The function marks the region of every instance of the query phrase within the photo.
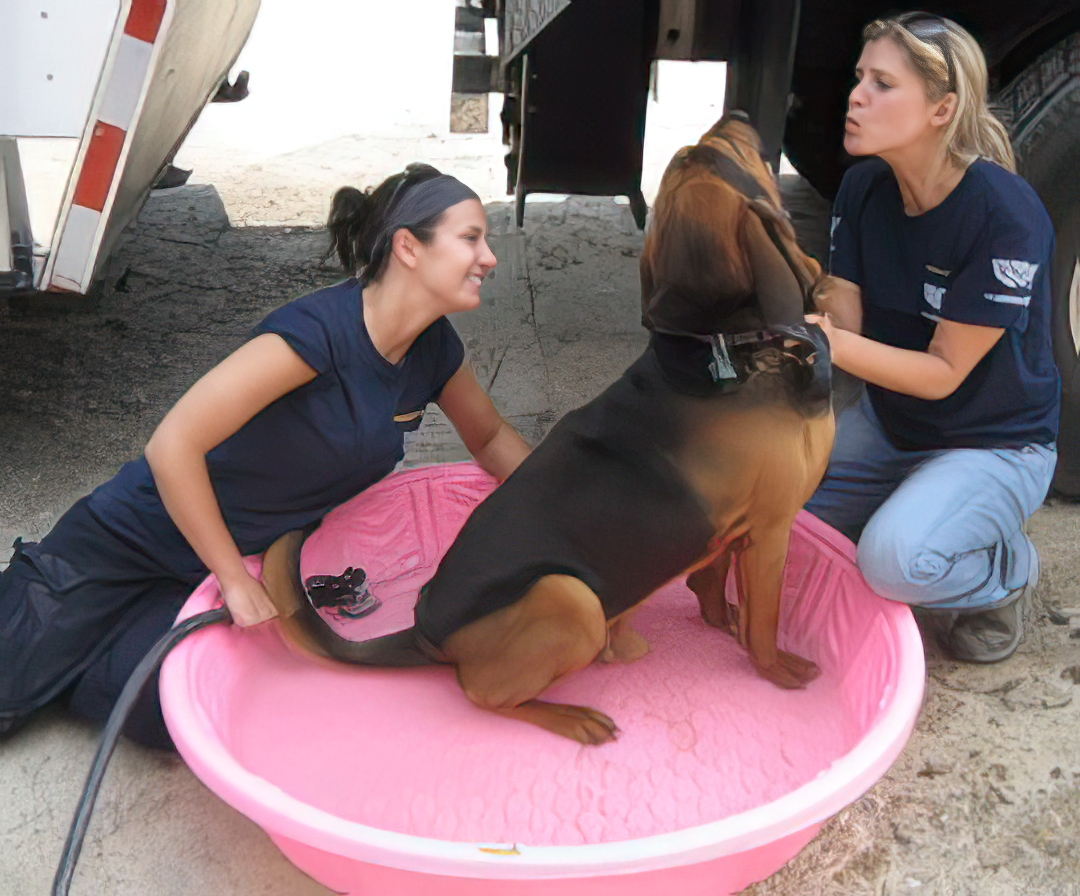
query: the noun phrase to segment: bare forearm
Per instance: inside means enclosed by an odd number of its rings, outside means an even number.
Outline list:
[[[931,353],[902,349],[880,343],[844,329],[835,329],[830,336],[832,362],[838,367],[872,384],[903,394],[930,400],[939,400],[953,393],[963,378],[945,359]]]
[[[530,447],[510,424],[503,420],[495,434],[474,456],[475,460],[489,473],[501,481],[505,480],[517,467],[531,451]]]
[[[147,448],[146,455],[164,506],[177,527],[203,562],[223,584],[235,581],[247,575],[240,552],[227,528],[211,484],[204,456],[181,445],[163,445],[152,442]]]

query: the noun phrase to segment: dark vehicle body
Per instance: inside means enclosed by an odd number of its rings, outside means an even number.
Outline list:
[[[842,149],[844,118],[863,26],[875,18],[913,8],[870,0],[495,0],[484,0],[484,14],[498,18],[501,54],[485,85],[504,92],[503,122],[509,192],[515,193],[519,224],[524,220],[525,196],[532,191],[628,196],[638,224],[644,226],[647,209],[640,190],[646,107],[653,59],[726,61],[729,65],[725,107],[746,110],[761,134],[768,153],[777,159],[782,149],[794,167],[830,201],[850,160]],[[1022,4],[992,0],[951,0],[922,7],[960,23],[980,41],[989,63],[991,99],[1012,135],[1022,174],[1038,191],[1055,225],[1057,248],[1052,275],[1054,352],[1062,378],[1063,403],[1056,491],[1080,498],[1080,41],[1080,0],[1029,0]]]

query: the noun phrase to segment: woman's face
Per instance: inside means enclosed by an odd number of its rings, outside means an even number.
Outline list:
[[[942,102],[930,103],[927,98],[923,81],[911,67],[903,50],[892,40],[885,38],[866,43],[856,67],[857,83],[849,95],[848,112],[845,125],[844,149],[854,156],[885,155],[937,140],[941,127],[949,120],[941,115]]]
[[[480,302],[480,283],[497,262],[486,241],[487,223],[485,210],[478,200],[468,199],[448,208],[435,232],[433,241],[427,245],[417,243],[414,250],[417,258],[416,272],[424,286],[440,300],[440,313],[450,313],[477,308]]]

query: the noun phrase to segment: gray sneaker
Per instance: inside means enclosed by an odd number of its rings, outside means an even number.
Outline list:
[[[1012,592],[1004,603],[987,610],[960,612],[943,638],[944,646],[954,659],[962,662],[981,663],[994,663],[1004,660],[1013,654],[1023,637],[1023,608],[1027,587]]]

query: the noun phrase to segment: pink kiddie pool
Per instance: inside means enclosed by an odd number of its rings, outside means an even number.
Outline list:
[[[653,595],[634,619],[653,651],[632,665],[593,665],[546,692],[547,700],[595,706],[614,718],[623,732],[616,743],[589,748],[471,706],[447,666],[406,669],[361,668],[298,656],[284,643],[274,623],[253,631],[216,625],[184,641],[168,658],[159,679],[165,715],[177,748],[192,769],[217,795],[262,826],[288,859],[336,893],[441,896],[700,894],[730,894],[775,872],[811,839],[825,820],[866,791],[887,770],[907,741],[922,702],[924,667],[920,636],[907,607],[874,596],[855,568],[851,543],[805,513],[792,531],[781,623],[781,647],[815,660],[824,673],[805,690],[784,691],[758,677],[735,640],[702,622],[694,596],[678,581]],[[494,481],[472,464],[450,464],[397,473],[333,512],[305,545],[301,574],[340,573],[349,565],[366,570],[371,593],[384,603],[372,616],[342,624],[349,637],[364,638],[410,626],[412,602],[473,507],[494,487]],[[211,609],[219,597],[212,577],[190,597],[184,615]]]

